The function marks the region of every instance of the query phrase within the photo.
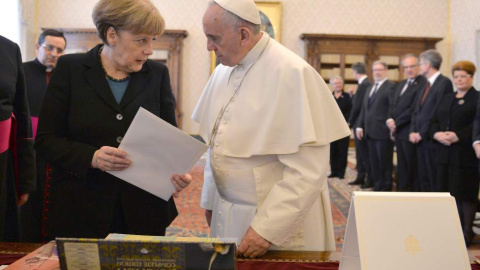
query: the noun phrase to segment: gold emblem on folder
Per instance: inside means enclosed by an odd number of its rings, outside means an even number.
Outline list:
[[[410,236],[406,238],[405,243],[405,251],[407,252],[411,252],[413,256],[415,253],[421,251],[420,247],[419,246],[419,242],[417,239],[410,235]]]

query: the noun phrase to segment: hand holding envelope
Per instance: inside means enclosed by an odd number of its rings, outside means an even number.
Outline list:
[[[128,158],[126,158],[128,154],[124,151],[120,149],[108,146],[104,146],[97,150],[94,154],[92,161],[92,167],[97,168],[103,171],[121,171],[129,167],[131,162]],[[173,195],[174,197],[178,197],[180,192],[189,185],[192,180],[191,174],[187,174],[181,175],[176,174],[172,175],[171,180],[175,188]]]
[[[188,172],[207,149],[206,145],[197,140],[144,109],[140,108],[118,148],[103,147],[96,152],[92,161],[92,167],[104,169],[109,173],[158,197],[167,200],[172,196],[177,197],[179,192],[189,185],[192,179]]]

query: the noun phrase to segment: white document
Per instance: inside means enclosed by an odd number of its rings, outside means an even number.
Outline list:
[[[181,174],[186,174],[200,158],[208,147],[206,145],[156,116],[143,108],[140,108],[120,144],[118,148],[124,150],[128,154],[127,158],[131,160],[131,165],[126,169],[122,171],[106,171],[109,173],[148,192],[165,200],[170,198],[175,189],[170,179],[174,173]]]
[[[398,270],[402,269],[417,270],[433,269],[440,270],[450,270],[471,269],[470,263],[460,223],[455,200],[449,193],[410,193],[372,192],[354,192],[351,202],[339,270]]]

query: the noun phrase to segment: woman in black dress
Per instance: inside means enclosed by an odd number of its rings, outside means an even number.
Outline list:
[[[343,180],[347,164],[348,149],[350,136],[338,140],[331,143],[330,148],[330,157],[331,173],[328,177],[330,178],[337,177]],[[351,99],[350,95],[343,90],[344,86],[344,82],[342,78],[338,76],[332,76],[330,79],[330,84],[333,89],[333,94],[336,101],[341,111],[344,116],[347,122],[349,118],[352,106]]]
[[[472,147],[472,130],[477,108],[478,93],[473,86],[473,76],[476,70],[474,64],[468,61],[459,61],[452,68],[453,81],[457,91],[443,96],[432,121],[430,132],[436,143],[436,162],[439,184],[439,191],[444,192],[448,192],[455,197],[465,239],[467,245],[470,243],[474,236],[472,228],[477,206],[479,186],[479,181],[478,162]]]

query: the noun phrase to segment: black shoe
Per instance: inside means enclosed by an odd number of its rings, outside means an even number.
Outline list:
[[[363,190],[364,189],[373,188],[373,185],[371,184],[365,183],[360,186]]]
[[[344,176],[339,176],[341,175],[337,176],[338,178],[343,180],[344,178]]]
[[[326,177],[330,178],[334,178],[338,176],[337,175],[333,173],[332,173]]]
[[[358,178],[354,181],[347,184],[352,185],[362,185],[364,184],[364,180],[362,179],[358,179]]]

